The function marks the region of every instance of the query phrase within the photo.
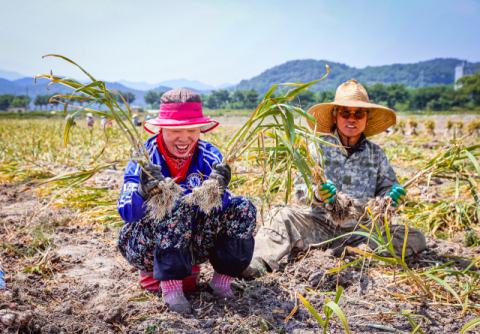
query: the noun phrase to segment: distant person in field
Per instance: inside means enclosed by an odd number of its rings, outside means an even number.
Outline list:
[[[135,126],[141,126],[142,124],[142,123],[138,115],[139,114],[133,114],[132,117],[132,121]]]
[[[93,128],[94,122],[93,114],[91,113],[87,113],[86,121],[87,127],[92,128]]]
[[[393,200],[393,205],[397,206],[403,199],[406,193],[405,189],[399,187],[397,177],[382,148],[366,138],[383,132],[396,123],[396,115],[390,108],[370,103],[366,90],[353,79],[338,87],[334,102],[315,105],[309,110],[309,114],[315,117],[318,122],[316,132],[333,134],[333,136],[322,136],[323,141],[336,145],[343,144],[344,148],[318,144],[324,154],[325,175],[328,179],[328,183],[313,185],[314,201],[309,207],[308,188],[301,177],[294,181],[296,201],[304,207],[287,206],[283,208],[261,227],[256,236],[255,249],[252,263],[242,276],[246,278],[263,276],[268,271],[279,269],[279,260],[288,255],[291,260],[300,252],[307,250],[311,244],[321,243],[355,230],[358,226],[358,219],[351,219],[342,224],[328,219],[326,213],[334,199],[333,195],[337,192],[342,192],[350,195],[358,201],[357,211],[359,219],[364,212],[363,206],[370,198],[390,196]],[[423,251],[426,247],[425,236],[418,230],[409,228],[406,256]],[[351,235],[332,242],[328,245],[334,250],[333,254],[340,255],[345,246],[357,246],[368,239],[357,235]],[[405,230],[403,226],[394,226],[393,246],[397,254],[401,254],[404,243]],[[313,142],[309,147],[311,153],[318,162]],[[367,213],[360,223],[365,225],[370,222]],[[310,129],[314,130],[314,123],[309,122]],[[375,249],[378,245],[368,244]]]
[[[226,164],[221,164],[222,156],[219,150],[211,144],[200,139],[200,134],[211,131],[218,125],[217,121],[203,116],[200,95],[186,89],[174,89],[162,95],[159,117],[145,123],[144,129],[154,135],[144,143],[153,162],[142,167],[156,179],[150,178],[136,162],[129,162],[125,170],[124,183],[118,203],[118,211],[126,223],[120,231],[118,248],[129,263],[140,271],[140,284],[146,289],[158,291],[160,285],[164,298],[170,309],[182,313],[191,313],[191,306],[184,295],[184,291],[194,291],[200,274],[199,264],[209,261],[215,271],[208,290],[216,297],[234,297],[230,285],[234,278],[240,276],[250,263],[253,254],[254,244],[253,234],[256,223],[256,208],[246,197],[233,197],[227,187],[231,179],[231,168]],[[145,203],[158,188],[158,183],[170,176],[184,188],[186,194],[209,178],[217,179],[224,191],[222,208],[208,215],[200,211],[197,207],[188,205],[181,201],[176,204],[171,215],[160,221],[149,218]]]

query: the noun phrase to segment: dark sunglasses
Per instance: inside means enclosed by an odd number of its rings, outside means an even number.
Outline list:
[[[352,113],[356,119],[360,120],[364,118],[367,112],[362,110],[353,111],[345,110],[344,110],[339,112],[340,117],[344,118],[342,119],[349,119]]]

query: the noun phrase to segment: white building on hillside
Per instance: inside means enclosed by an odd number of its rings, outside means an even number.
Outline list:
[[[461,84],[457,84],[457,80],[465,76],[469,76],[475,74],[479,69],[478,67],[472,64],[468,64],[468,61],[464,61],[457,66],[456,65],[455,72],[455,90],[461,87]]]

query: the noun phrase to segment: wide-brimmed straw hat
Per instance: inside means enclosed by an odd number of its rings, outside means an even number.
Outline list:
[[[334,101],[330,103],[323,103],[313,106],[309,109],[308,113],[316,118],[317,122],[316,131],[323,133],[331,133],[334,123],[333,109],[336,106],[368,108],[370,113],[367,124],[363,132],[366,137],[375,135],[384,131],[396,123],[396,116],[395,112],[387,107],[369,102],[368,94],[364,87],[355,80],[351,80],[337,87]],[[313,131],[315,127],[314,122],[306,120]]]
[[[220,123],[208,117],[204,117],[202,110],[202,105],[200,96],[196,93],[190,90],[181,88],[183,89],[175,89],[167,92],[162,95],[159,116],[158,118],[150,120],[144,123],[145,130],[153,134],[158,133],[163,128],[191,128],[200,127],[203,134],[214,129]]]

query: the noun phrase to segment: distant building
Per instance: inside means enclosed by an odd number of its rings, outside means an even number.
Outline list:
[[[24,113],[29,112],[29,111],[28,107],[9,107],[8,110],[9,112],[20,113]]]
[[[459,88],[461,88],[461,84],[457,84],[457,80],[465,76],[469,76],[474,74],[479,71],[478,67],[472,64],[470,64],[466,61],[464,61],[455,67],[455,87],[454,85],[455,90]]]
[[[141,107],[139,106],[134,106],[130,107],[130,108],[133,114],[137,114],[141,112]]]

